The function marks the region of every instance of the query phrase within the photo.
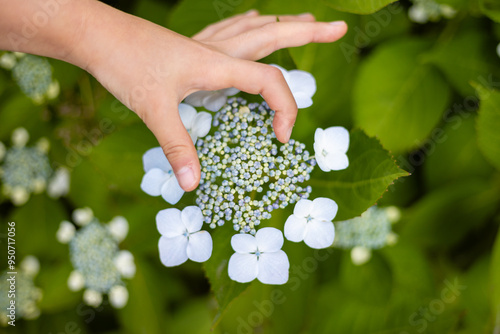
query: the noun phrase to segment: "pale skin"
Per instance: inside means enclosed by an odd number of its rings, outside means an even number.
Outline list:
[[[207,27],[190,39],[165,28],[113,8],[96,0],[0,0],[0,49],[34,54],[59,59],[75,65],[89,72],[110,92],[125,105],[136,113],[154,134],[173,168],[180,185],[186,192],[196,188],[200,179],[200,167],[195,148],[179,117],[178,105],[187,95],[200,90],[216,90],[231,87],[253,94],[260,94],[276,113],[273,124],[277,139],[283,143],[289,140],[297,112],[295,101],[280,71],[272,66],[254,62],[281,48],[294,47],[312,43],[328,43],[336,41],[346,33],[347,27],[344,22],[316,22],[313,15],[281,16],[265,16],[252,11],[223,20]]]

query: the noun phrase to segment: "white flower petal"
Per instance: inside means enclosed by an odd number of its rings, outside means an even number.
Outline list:
[[[56,170],[54,175],[50,181],[47,188],[47,192],[50,198],[58,198],[65,195],[69,192],[70,182],[70,176],[68,168],[61,167]]]
[[[284,284],[288,281],[289,275],[289,268],[290,266],[288,258],[285,252],[281,250],[270,253],[265,253],[261,254],[258,260],[258,274],[257,276],[258,280],[265,284]]]
[[[181,235],[173,238],[168,238],[163,236],[160,238],[158,248],[159,246],[160,259],[163,264],[168,267],[176,266],[181,264],[185,262],[188,258],[186,250],[187,250],[188,241],[187,237]]]
[[[72,291],[78,291],[82,289],[83,288],[85,284],[85,280],[83,276],[79,271],[75,270],[71,272],[67,282],[68,288]]]
[[[63,221],[60,225],[59,229],[57,230],[56,235],[57,240],[61,243],[66,244],[74,237],[75,233],[75,226],[71,223],[67,221]]]
[[[144,171],[147,172],[153,168],[157,168],[162,170],[166,172],[172,169],[161,147],[156,147],[148,150],[143,156],[143,161]]]
[[[84,207],[86,208],[82,208],[76,209],[74,210],[72,216],[74,222],[78,225],[83,226],[91,222],[94,217],[94,215],[92,209],[88,207]]]
[[[203,104],[203,100],[206,96],[207,91],[199,91],[194,93],[193,93],[186,97],[185,99],[185,103],[197,107],[201,107]]]
[[[258,230],[255,236],[256,241],[259,252],[275,252],[280,250],[284,242],[283,235],[281,231],[275,228],[270,227],[266,227]]]
[[[191,132],[191,134],[196,136],[199,137],[203,137],[207,135],[210,130],[212,122],[212,115],[206,112],[199,112],[196,117]]]
[[[301,109],[307,108],[311,106],[313,103],[313,102],[310,96],[309,97],[306,93],[300,92],[294,92],[293,95],[298,108]]]
[[[330,154],[330,152],[339,151],[344,153],[347,152],[349,145],[349,132],[343,127],[337,126],[333,126],[335,127],[330,127],[324,130],[324,134],[325,138],[324,139],[327,146],[327,150]]]
[[[161,191],[164,184],[168,177],[168,175],[162,170],[157,168],[153,168],[149,170],[144,175],[140,186],[143,191],[147,194],[153,196],[157,196],[161,195]]]
[[[175,176],[173,174],[172,176],[166,180],[161,189],[161,194],[164,200],[173,205],[177,203],[182,197],[184,193],[184,191],[180,186]]]
[[[336,171],[345,169],[349,166],[349,162],[348,158],[346,154],[341,152],[329,152],[327,156],[323,158],[328,168],[328,170],[334,170]]]
[[[294,215],[290,215],[285,223],[284,230],[284,234],[286,238],[290,241],[295,242],[299,242],[303,241],[306,233],[306,228],[307,222],[306,218],[302,217],[298,217]]]
[[[351,259],[353,263],[353,264],[358,266],[364,264],[369,261],[372,255],[372,253],[370,249],[362,246],[355,246],[351,251]]]
[[[197,262],[204,262],[206,261],[211,257],[213,245],[211,236],[209,232],[205,231],[200,231],[189,235],[187,250],[187,255],[190,260]]]
[[[102,295],[100,292],[93,290],[89,289],[85,290],[85,291],[83,295],[83,299],[85,303],[89,305],[89,306],[96,307],[100,306],[102,302]]]
[[[290,77],[291,85],[290,87],[293,92],[298,92],[302,93],[306,95],[310,98],[315,94],[316,90],[316,82],[314,76],[310,73],[305,71],[297,70],[292,70],[288,72]]]
[[[181,103],[178,108],[180,117],[182,122],[187,130],[191,129],[193,126],[195,118],[196,118],[197,112],[195,108],[188,104]]]
[[[231,88],[223,89],[224,95],[228,96],[229,97],[234,95],[240,92],[240,90],[236,88],[232,87]]]
[[[116,216],[108,223],[107,227],[112,236],[119,242],[123,241],[127,235],[128,234],[129,226],[128,222],[124,217],[120,216]]]
[[[247,234],[235,234],[231,239],[231,245],[233,249],[236,253],[240,253],[243,254],[255,252],[257,251],[257,243],[255,237],[251,235]]]
[[[40,263],[38,259],[36,257],[32,255],[28,255],[21,261],[20,266],[21,270],[27,275],[31,277],[35,277],[38,273],[40,269]]]
[[[136,271],[133,254],[126,250],[121,250],[117,255],[114,260],[115,267],[116,267],[118,271],[122,274],[123,277],[128,278],[134,278]]]
[[[219,91],[213,91],[215,92],[210,92],[204,97],[203,101],[203,105],[207,110],[215,112],[220,110],[222,106],[226,103],[227,99],[227,98],[223,92]]]
[[[186,232],[186,228],[182,222],[181,215],[181,211],[175,208],[168,208],[170,209],[160,210],[156,216],[156,220],[157,228],[161,235],[166,237],[171,238],[183,235],[184,232]]]
[[[12,190],[10,195],[12,203],[17,206],[19,206],[23,205],[28,201],[30,197],[30,193],[25,189],[19,186],[15,186]]]
[[[120,285],[116,285],[111,288],[109,294],[109,299],[110,303],[114,308],[119,309],[123,308],[127,303],[128,301],[129,296],[128,291],[124,286]]]
[[[308,223],[306,230],[306,234],[304,238],[304,242],[311,248],[319,249],[326,248],[332,245],[334,240],[335,235],[335,231],[333,223],[314,219]]]
[[[229,277],[233,280],[241,283],[245,283],[253,281],[257,276],[258,272],[258,268],[257,257],[253,254],[246,254],[234,253],[229,260],[228,269],[228,273]]]
[[[294,208],[294,215],[298,216],[299,217],[306,217],[310,215],[312,211],[313,207],[313,203],[311,200],[305,199],[300,199],[296,204]]]
[[[332,221],[336,215],[338,210],[338,206],[336,202],[328,198],[321,197],[313,200],[313,207],[312,212],[315,219],[327,221]]]
[[[26,145],[29,140],[29,135],[28,131],[24,128],[21,127],[17,128],[13,131],[11,139],[13,146],[18,147],[23,147]]]
[[[181,219],[182,223],[190,234],[201,230],[203,223],[203,217],[201,209],[197,206],[188,206],[183,209],[181,213]]]
[[[322,171],[327,172],[331,171],[330,167],[329,169],[328,161],[325,155],[324,155],[320,153],[317,153],[321,151],[318,147],[317,149],[317,143],[314,143],[315,155],[315,159],[318,165],[318,166]]]

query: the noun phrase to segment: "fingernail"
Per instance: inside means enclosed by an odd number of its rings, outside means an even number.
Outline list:
[[[175,174],[178,182],[182,189],[190,189],[196,183],[194,173],[191,166],[186,166],[182,168]]]
[[[298,15],[298,17],[303,17],[310,16],[313,14],[306,12],[308,13],[303,13]]]
[[[344,25],[346,24],[345,21],[334,21],[329,23],[332,25],[336,25],[334,26],[340,25]]]
[[[257,12],[257,10],[253,9],[250,10],[244,13],[245,16],[250,15],[251,15]]]

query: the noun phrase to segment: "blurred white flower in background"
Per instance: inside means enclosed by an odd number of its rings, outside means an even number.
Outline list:
[[[211,255],[213,246],[210,234],[206,231],[201,230],[203,223],[203,216],[200,208],[196,206],[188,206],[181,211],[174,208],[162,210],[156,215],[157,228],[161,235],[158,247],[159,247],[160,259],[163,264],[168,267],[180,265],[189,259],[196,262],[203,262],[209,259]]]
[[[413,0],[413,5],[409,8],[408,12],[408,16],[410,20],[416,23],[424,24],[430,21],[439,21],[443,17],[447,19],[453,18],[457,12],[454,8],[449,5],[445,4],[440,4],[432,0]]]
[[[0,275],[0,325],[7,326],[10,321],[22,319],[31,320],[38,318],[41,312],[37,305],[43,297],[43,291],[34,285],[34,280],[40,269],[40,264],[38,259],[34,256],[28,254],[19,264],[20,267],[3,271]],[[12,282],[15,284],[15,314],[13,318],[11,313],[8,309],[11,305],[12,298],[9,296]],[[12,276],[11,272],[16,272],[15,281],[10,280]]]
[[[141,184],[141,189],[150,196],[162,196],[164,200],[171,204],[176,204],[184,194],[184,190],[179,185],[172,168],[160,146],[149,150],[143,155],[143,160],[144,170],[146,173],[143,178]]]
[[[343,127],[336,126],[334,127],[330,127],[326,129],[317,128],[315,132],[314,141],[315,158],[321,170],[328,172],[335,169],[336,171],[346,169],[349,165],[349,161],[346,153],[349,146],[349,132]]]
[[[316,82],[313,76],[309,72],[298,70],[292,70],[288,71],[282,67],[275,64],[270,65],[279,69],[282,73],[295,99],[298,108],[301,109],[309,107],[313,104],[312,98],[316,91]]]
[[[181,103],[179,106],[179,114],[183,124],[190,135],[194,144],[199,137],[203,137],[207,135],[210,130],[212,121],[212,115],[206,112],[197,112],[195,108],[187,104]]]
[[[285,252],[281,250],[284,241],[282,233],[277,229],[269,227],[265,227],[258,230],[254,236],[247,234],[237,234],[232,237],[231,244],[235,252],[230,258],[228,266],[228,273],[230,278],[235,281],[242,283],[251,282],[256,278],[261,282],[265,284],[283,284],[288,281],[290,264],[287,256]]]
[[[210,111],[216,112],[221,109],[226,102],[229,96],[237,94],[239,90],[235,88],[229,88],[213,91],[199,91],[192,94],[185,98],[185,103],[197,107],[203,107]]]
[[[351,251],[351,259],[354,265],[358,265],[356,266],[362,265],[368,262],[371,258],[372,254],[370,249],[366,247],[362,246],[355,246]]]
[[[86,304],[97,308],[102,302],[104,294],[109,294],[111,305],[117,308],[122,308],[127,303],[128,293],[124,285],[123,278],[129,279],[134,277],[136,270],[133,254],[126,250],[120,250],[117,244],[125,238],[129,228],[127,220],[120,216],[115,217],[107,224],[102,224],[95,218],[91,209],[87,208],[73,210],[73,219],[80,227],[77,231],[73,224],[67,221],[62,222],[56,234],[57,239],[63,243],[69,243],[70,256],[74,269],[68,277],[67,286],[72,291],[78,291],[85,288],[83,299]]]
[[[302,199],[296,203],[293,214],[289,216],[285,223],[284,230],[285,237],[289,240],[295,242],[299,242],[304,241],[310,248],[321,249],[331,246],[334,240],[335,234],[335,229],[332,221],[338,212],[338,207],[335,201],[327,198],[317,198],[312,201],[307,199]]]

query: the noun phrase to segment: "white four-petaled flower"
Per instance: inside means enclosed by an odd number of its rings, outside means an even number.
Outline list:
[[[254,236],[247,234],[237,234],[232,237],[231,244],[236,253],[231,256],[228,266],[228,273],[230,278],[235,281],[242,283],[250,282],[256,278],[261,282],[265,284],[283,284],[288,281],[289,273],[289,261],[285,252],[281,250],[284,240],[281,231],[270,227],[259,229]]]
[[[184,190],[180,186],[176,178],[172,168],[160,147],[149,149],[143,156],[144,169],[146,173],[143,178],[141,184],[141,189],[146,193],[152,196],[162,196],[169,204],[176,204],[184,194]]]
[[[310,107],[313,103],[312,98],[316,91],[316,82],[313,76],[309,73],[305,71],[297,70],[292,70],[288,71],[281,67],[275,64],[270,65],[279,69],[282,73],[295,99],[298,108],[300,109]]]
[[[227,97],[237,94],[239,90],[235,88],[229,88],[213,91],[200,91],[193,93],[187,97],[186,96],[185,102],[193,106],[198,107],[203,107],[210,111],[216,112],[216,111],[220,110],[227,100]]]
[[[192,139],[193,143],[195,143],[198,137],[203,137],[207,135],[210,130],[211,126],[212,119],[212,115],[206,112],[198,112],[192,106],[187,104],[181,103],[179,106],[179,111],[180,117],[186,129],[190,135]]]
[[[349,133],[345,128],[338,126],[325,129],[317,128],[314,137],[314,144],[315,158],[321,170],[328,172],[332,170],[341,170],[347,168],[350,163],[346,154],[349,146]]]
[[[203,262],[209,259],[211,255],[213,246],[210,234],[206,231],[200,231],[203,224],[203,216],[200,208],[196,206],[188,206],[181,211],[174,208],[166,209],[159,212],[156,217],[157,227],[158,231],[162,234],[159,241],[159,247],[160,259],[163,264],[168,267],[180,265],[188,259],[197,262]]]
[[[297,202],[294,208],[294,213],[290,215],[285,223],[284,230],[285,237],[289,240],[295,242],[304,241],[310,248],[320,249],[328,247],[332,245],[335,237],[335,229],[332,221],[338,211],[338,207],[335,201],[327,198],[316,198],[314,201],[303,199]]]

